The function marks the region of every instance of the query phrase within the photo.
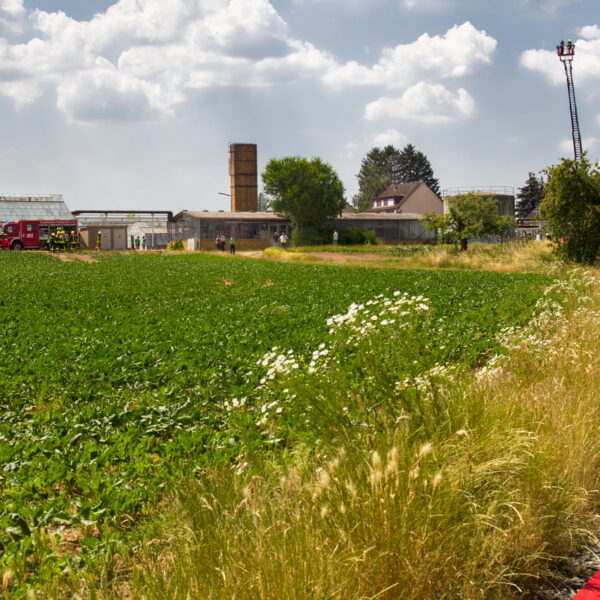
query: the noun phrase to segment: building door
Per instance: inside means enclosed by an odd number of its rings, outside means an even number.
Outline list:
[[[113,243],[112,250],[126,250],[126,242],[127,244],[126,235],[126,230],[118,229],[113,229]]]

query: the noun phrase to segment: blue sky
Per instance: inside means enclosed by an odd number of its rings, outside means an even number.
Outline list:
[[[228,143],[251,142],[258,144],[260,170],[269,158],[294,155],[322,157],[336,169],[345,185],[349,200],[356,191],[361,157],[373,146],[412,143],[429,157],[442,188],[465,186],[523,186],[529,171],[538,171],[573,153],[564,72],[553,50],[558,40],[572,38],[578,46],[574,69],[583,141],[593,161],[600,157],[600,11],[595,0],[0,0],[0,194],[62,193],[71,209],[229,209],[229,200],[218,192],[228,192]]]

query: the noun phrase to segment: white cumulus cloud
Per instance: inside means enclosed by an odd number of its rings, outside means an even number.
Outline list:
[[[74,121],[96,121],[116,119],[141,120],[153,120],[171,116],[172,110],[170,104],[158,85],[129,76],[118,70],[108,61],[99,58],[94,68],[87,71],[81,71],[74,76],[61,82],[57,89],[57,107]]]
[[[475,108],[474,100],[465,89],[460,88],[455,95],[441,84],[431,84],[424,82],[419,82],[407,90],[399,97],[395,98],[383,97],[367,105],[364,116],[369,120],[373,120],[385,118],[413,120],[430,123],[452,122],[471,116]]]
[[[4,31],[13,32],[21,31],[26,12],[23,4],[23,0],[0,0],[0,34]]]
[[[29,19],[31,36],[23,42],[12,43],[0,35],[0,93],[13,99],[18,110],[29,106],[48,91],[57,95],[57,108],[73,121],[113,119],[164,119],[174,116],[178,105],[190,98],[190,90],[230,86],[269,86],[309,78],[334,88],[372,84],[390,89],[405,90],[420,81],[430,82],[428,103],[432,105],[436,80],[470,75],[479,65],[490,64],[497,41],[468,22],[453,27],[441,36],[422,35],[413,42],[384,49],[378,62],[372,66],[351,62],[342,64],[331,55],[308,42],[290,36],[287,24],[268,0],[118,0],[105,11],[86,21],[79,21],[60,11],[51,12],[35,10],[27,14],[22,0],[0,0],[0,23]],[[425,120],[433,118],[417,112],[413,118]],[[467,93],[459,90],[459,101],[464,104]],[[438,104],[451,103],[447,98],[438,100]]]
[[[469,21],[450,29],[442,36],[421,35],[416,41],[408,44],[401,44],[393,48],[385,48],[378,62],[370,67],[353,61],[330,69],[324,77],[325,83],[335,88],[358,85],[383,85],[390,89],[405,88],[419,80],[434,78],[446,79],[466,76],[474,72],[477,66],[490,64],[497,44],[496,40],[484,31],[479,31]]]
[[[372,140],[372,146],[386,146],[388,145],[401,146],[407,143],[409,139],[405,135],[394,129],[389,129],[384,132],[375,135]]]
[[[87,21],[78,21],[61,12],[33,11],[30,16],[35,35],[24,43],[12,44],[0,37],[0,93],[13,98],[17,107],[22,108],[34,102],[48,88],[57,89],[57,107],[73,120],[165,118],[172,115],[177,104],[184,101],[188,90],[196,88],[249,85],[262,86],[304,77],[319,77],[335,63],[330,56],[308,43],[289,37],[286,24],[268,0],[118,0],[104,12]],[[24,10],[21,0],[0,0],[3,15],[23,16]]]
[[[585,26],[580,29],[579,33],[583,38],[588,39],[596,39],[600,38],[600,28],[596,25],[592,25],[588,26]]]

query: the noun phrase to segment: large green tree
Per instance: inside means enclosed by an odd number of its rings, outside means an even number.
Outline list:
[[[433,191],[439,195],[440,193],[439,181],[434,176],[432,167],[426,156],[415,148],[412,144],[408,144],[402,151],[399,158],[399,162],[397,174],[397,179],[399,183],[414,181],[425,181]]]
[[[373,199],[393,183],[397,183],[396,175],[400,155],[400,151],[392,145],[388,145],[382,148],[373,147],[362,160],[360,170],[357,175],[359,186],[359,193],[353,197],[354,206],[360,211],[367,209],[372,205]]]
[[[430,162],[422,152],[417,151],[413,145],[409,144],[401,151],[392,145],[388,145],[382,148],[376,147],[372,148],[362,160],[360,170],[357,175],[359,186],[359,191],[353,198],[354,205],[359,211],[364,210],[371,206],[374,198],[376,197],[392,184],[404,183],[412,181],[425,181],[435,193],[439,194],[439,182],[434,176]]]
[[[332,167],[318,158],[308,159],[296,156],[269,160],[262,174],[264,190],[269,197],[271,209],[275,212],[290,218],[295,229],[297,239],[301,240],[315,235],[326,222],[340,213],[345,204],[343,184]]]
[[[544,189],[545,183],[542,176],[536,177],[534,173],[530,172],[527,180],[524,186],[518,190],[517,199],[516,215],[518,219],[523,219],[535,211],[541,204],[544,198]]]
[[[440,239],[446,242],[459,241],[461,251],[467,251],[469,239],[487,235],[508,233],[514,226],[514,218],[510,216],[503,216],[499,214],[498,201],[492,197],[485,197],[471,193],[453,196],[448,201],[448,212],[443,215],[428,213],[424,215],[422,222],[426,229],[437,233]]]
[[[545,189],[545,195],[541,207],[541,214],[552,234],[557,253],[564,259],[586,264],[592,264],[600,259],[600,165],[590,163],[585,155],[580,161],[564,159],[559,164],[548,169],[548,179]]]

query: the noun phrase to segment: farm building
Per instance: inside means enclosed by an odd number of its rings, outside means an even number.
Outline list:
[[[236,239],[238,249],[263,249],[272,244],[273,234],[286,232],[288,236],[291,231],[291,223],[289,219],[271,212],[183,211],[174,216],[174,221],[170,225],[170,239],[183,241],[198,249],[214,249],[216,236],[221,234],[228,238],[232,236]],[[365,213],[344,212],[330,223],[332,229],[342,229],[357,227],[374,231],[377,237],[385,243],[402,243],[413,242],[418,243],[434,239],[434,236],[425,230],[420,222],[422,214],[406,213]]]
[[[71,214],[61,195],[57,194],[30,196],[20,195],[4,195],[0,196],[0,222],[24,220],[68,220],[72,218]]]
[[[119,210],[94,211],[84,210],[77,210],[72,213],[78,220],[82,241],[86,247],[93,249],[98,231],[102,231],[102,250],[122,250],[135,248],[134,241],[136,237],[145,238],[147,249],[166,248],[169,240],[169,224],[173,218],[172,212],[168,211],[139,210],[135,211]]]
[[[198,249],[214,249],[216,235],[223,235],[228,239],[233,236],[236,240],[238,249],[262,249],[269,245],[275,233],[290,233],[291,224],[289,220],[272,212],[236,212],[214,211],[189,211],[185,210],[174,216],[174,222],[170,224],[170,239],[174,241],[180,240],[186,242],[193,240],[192,244]]]
[[[422,214],[398,212],[375,213],[370,211],[360,213],[344,213],[332,221],[332,226],[338,230],[355,227],[375,232],[377,238],[382,242],[387,244],[404,243],[421,243],[435,240],[435,235],[425,229],[421,222]]]

